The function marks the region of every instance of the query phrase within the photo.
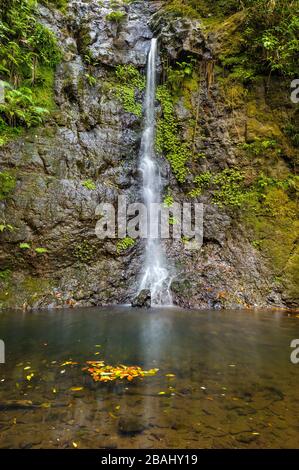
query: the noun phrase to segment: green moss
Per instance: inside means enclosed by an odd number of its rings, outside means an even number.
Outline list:
[[[84,240],[81,242],[76,244],[73,249],[73,254],[76,260],[83,264],[87,264],[91,262],[94,257],[95,252],[94,247],[90,244],[88,240]]]
[[[36,83],[32,90],[33,94],[34,101],[36,105],[45,108],[50,112],[54,111],[56,109],[56,105],[54,99],[54,89],[55,73],[54,69],[49,67],[42,66],[38,68],[37,77]]]
[[[50,293],[51,284],[49,280],[28,276],[28,277],[11,274],[4,279],[6,280],[0,279],[0,309],[9,308],[24,308],[32,305],[40,299]]]

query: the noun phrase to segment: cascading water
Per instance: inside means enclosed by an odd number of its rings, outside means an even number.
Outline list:
[[[160,236],[156,237],[151,234],[151,225],[153,222],[150,216],[150,208],[153,203],[161,203],[161,193],[162,187],[160,169],[155,157],[154,143],[155,141],[155,124],[156,126],[155,113],[156,77],[157,67],[157,39],[153,38],[151,42],[150,52],[148,57],[146,83],[146,92],[144,105],[145,111],[145,118],[144,129],[141,142],[140,170],[143,177],[143,198],[147,209],[148,219],[148,226],[146,244],[146,249],[144,271],[139,290],[149,289],[151,293],[151,306],[172,305],[172,298],[170,290],[171,277],[168,269],[165,255],[162,248]]]

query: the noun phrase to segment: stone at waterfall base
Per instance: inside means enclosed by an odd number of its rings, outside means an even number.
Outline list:
[[[141,307],[150,308],[151,306],[151,293],[149,289],[144,289],[140,291],[140,292],[132,301],[131,305],[133,306],[131,307]]]

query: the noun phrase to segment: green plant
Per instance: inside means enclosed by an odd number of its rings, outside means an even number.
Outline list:
[[[91,262],[94,256],[95,251],[93,246],[90,244],[88,240],[83,240],[82,242],[78,243],[74,246],[73,252],[74,256],[80,263],[87,264]]]
[[[10,231],[10,232],[14,230],[14,228],[11,224],[1,223],[0,226],[0,233],[4,232],[5,231]]]
[[[4,282],[8,281],[11,276],[11,274],[12,274],[10,269],[3,269],[5,270],[0,270],[0,281]]]
[[[94,86],[97,82],[97,81],[96,77],[93,76],[87,73],[86,72],[85,77],[87,81],[90,86]]]
[[[127,250],[129,248],[135,245],[135,241],[133,238],[129,237],[125,237],[117,242],[116,246],[117,250],[117,253],[120,253]]]
[[[41,247],[36,247],[34,251],[38,254],[43,254],[48,253],[48,249]]]
[[[96,189],[96,185],[95,184],[92,180],[88,179],[89,180],[86,180],[82,182],[82,187],[83,185],[86,189],[90,190],[94,190]]]
[[[33,84],[36,78],[36,74],[39,65],[45,65],[51,67],[55,66],[61,58],[61,54],[54,34],[39,22],[37,20],[37,15],[36,2],[29,0],[13,0],[0,14],[0,31],[1,45],[0,54],[1,72],[8,76],[9,80],[14,86],[18,86],[22,80],[30,77]]]
[[[117,82],[114,87],[114,91],[117,97],[120,101],[125,111],[134,114],[139,117],[143,116],[142,115],[142,104],[136,101],[136,92],[144,90],[145,84],[145,79],[135,67],[131,65],[118,65],[115,70],[115,74]]]
[[[58,9],[62,11],[63,12],[65,12],[68,4],[68,0],[41,0],[41,3],[45,4],[47,6],[53,6]]]
[[[11,192],[15,189],[16,184],[16,180],[15,177],[8,172],[0,172],[0,201],[7,198]]]
[[[23,86],[22,88],[10,90],[5,94],[5,102],[0,105],[0,112],[7,121],[10,126],[14,127],[19,124],[24,125],[28,128],[41,124],[48,113],[47,109],[37,106],[34,101],[32,90]]]
[[[119,11],[113,11],[105,16],[108,21],[116,22],[117,23],[121,23],[126,17],[127,16],[125,12]]]
[[[26,250],[31,248],[30,244],[23,242],[24,243],[20,243],[19,246],[21,249]]]
[[[172,170],[177,179],[181,183],[185,182],[188,170],[187,169],[186,164],[191,155],[190,147],[187,142],[182,142],[180,135],[178,124],[175,117],[174,108],[174,99],[166,85],[162,85],[157,88],[157,98],[161,105],[161,115],[157,123],[156,146],[157,151],[165,154],[171,165]]]
[[[226,206],[237,207],[241,207],[245,200],[246,195],[246,191],[244,187],[244,179],[245,177],[243,173],[235,169],[226,169],[218,173],[214,174],[208,171],[197,176],[194,179],[195,188],[189,192],[189,196],[194,197],[200,196],[204,190],[209,189],[212,193],[212,201],[220,207]]]
[[[168,191],[164,198],[163,203],[165,207],[171,207],[173,205],[174,201],[174,200],[173,196],[172,196],[170,191],[168,187]]]

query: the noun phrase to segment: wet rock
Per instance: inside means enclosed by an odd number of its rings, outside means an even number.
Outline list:
[[[132,302],[132,307],[143,307],[150,308],[151,306],[151,293],[149,289],[143,289],[135,298]]]
[[[151,22],[151,26],[154,32],[158,37],[162,46],[167,52],[172,59],[176,59],[183,53],[193,54],[201,58],[211,58],[211,51],[207,46],[203,30],[202,25],[199,21],[181,17],[179,18],[175,17],[172,13],[162,13],[158,11],[157,13],[153,15]]]
[[[118,430],[119,434],[126,435],[134,435],[142,433],[145,429],[144,425],[138,417],[121,417],[119,421],[118,426]]]

